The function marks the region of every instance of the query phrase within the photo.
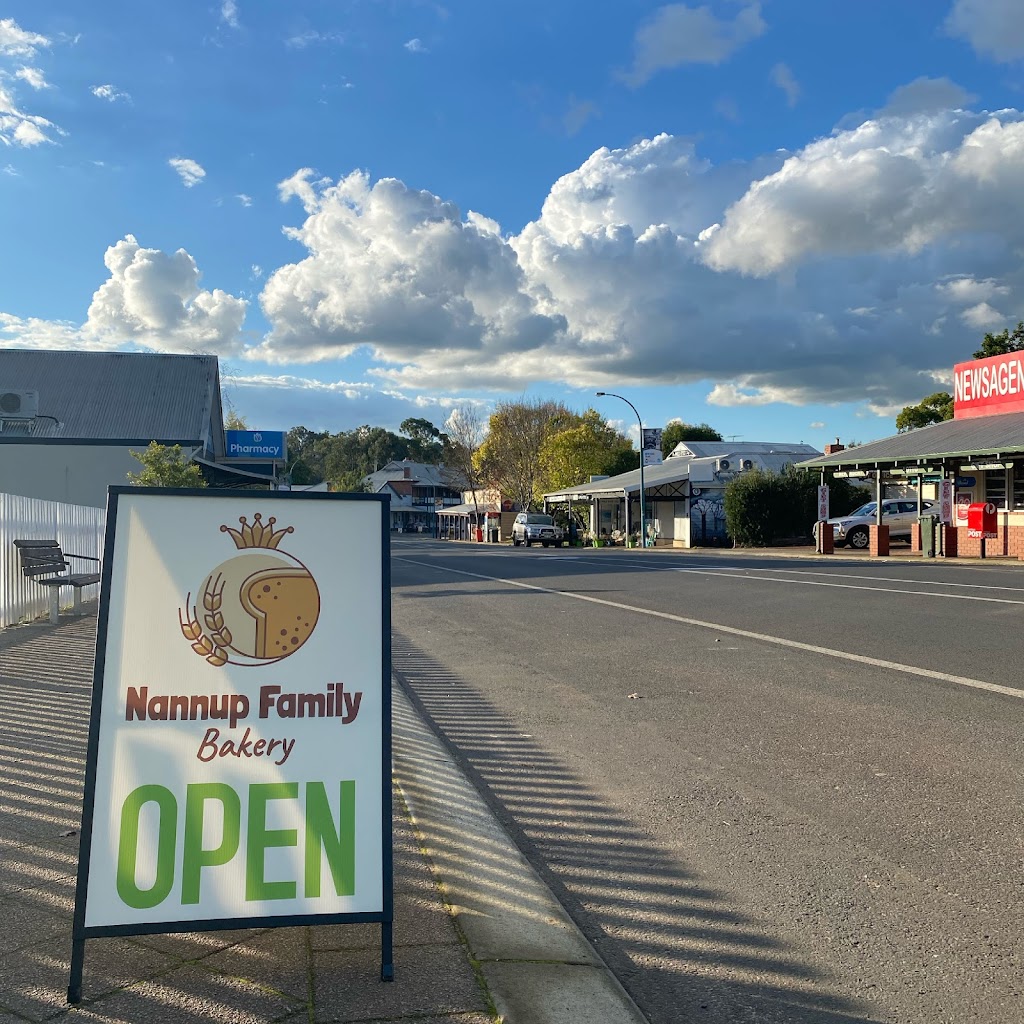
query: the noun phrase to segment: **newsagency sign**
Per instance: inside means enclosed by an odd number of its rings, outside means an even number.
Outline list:
[[[381,921],[383,975],[391,973],[390,614],[387,501],[379,496],[111,488],[108,513],[69,1000],[80,998],[84,939],[103,935],[357,921]]]

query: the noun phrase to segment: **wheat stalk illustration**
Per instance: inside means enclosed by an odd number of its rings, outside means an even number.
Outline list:
[[[204,622],[210,632],[206,634],[198,617],[197,607],[191,602],[191,593],[187,594],[185,610],[179,609],[179,624],[183,635],[190,643],[193,650],[210,664],[218,668],[227,663],[228,659],[225,649],[231,642],[232,636],[221,611],[224,581],[219,573],[216,579],[208,581],[203,591]]]

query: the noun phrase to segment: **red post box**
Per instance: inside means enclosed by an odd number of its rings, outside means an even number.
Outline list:
[[[990,539],[998,537],[996,506],[990,502],[971,503],[968,508],[968,537],[974,539]]]

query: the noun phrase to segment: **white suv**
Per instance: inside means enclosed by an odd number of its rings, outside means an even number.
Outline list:
[[[564,540],[564,534],[562,528],[556,525],[550,515],[537,513],[519,513],[516,517],[512,530],[512,539],[514,547],[524,543],[528,547],[535,542],[540,542],[545,548],[552,544],[557,547],[561,547]]]
[[[845,516],[830,519],[826,522],[833,525],[834,544],[839,547],[847,543],[854,549],[866,549],[869,544],[869,527],[876,523],[876,501],[867,503]],[[910,538],[912,526],[917,520],[918,504],[916,499],[887,499],[882,502],[883,524],[888,526],[890,538]],[[923,501],[921,506],[922,516],[935,506],[934,501]],[[817,523],[813,533],[817,535]]]

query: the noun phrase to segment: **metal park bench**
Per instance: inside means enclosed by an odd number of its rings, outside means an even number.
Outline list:
[[[64,553],[56,540],[14,540],[14,545],[18,548],[23,575],[42,586],[50,588],[50,621],[57,624],[59,617],[59,595],[62,587],[74,587],[74,614],[81,614],[81,588],[100,582],[100,573],[71,573],[68,558],[99,563],[99,558]]]

